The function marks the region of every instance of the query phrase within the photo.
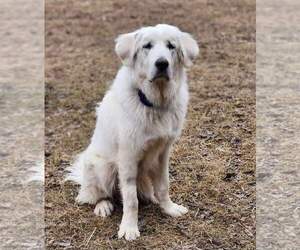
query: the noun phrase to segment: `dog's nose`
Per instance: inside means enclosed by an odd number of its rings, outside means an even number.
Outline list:
[[[155,63],[155,65],[159,71],[165,71],[167,69],[169,65],[168,61],[164,58],[159,58]]]

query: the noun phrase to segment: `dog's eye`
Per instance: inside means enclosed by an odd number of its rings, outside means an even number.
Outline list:
[[[152,47],[152,45],[149,41],[147,44],[143,45],[143,48],[146,49],[151,49]]]
[[[167,45],[168,49],[172,50],[176,48],[175,47],[171,42],[168,42]]]

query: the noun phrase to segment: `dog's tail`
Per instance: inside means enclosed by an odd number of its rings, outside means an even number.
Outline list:
[[[83,176],[85,161],[85,151],[76,156],[74,163],[69,167],[66,169],[67,173],[65,179],[65,181],[71,181],[76,183],[80,185],[82,185],[83,180]]]

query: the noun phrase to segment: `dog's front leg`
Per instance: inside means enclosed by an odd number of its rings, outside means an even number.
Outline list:
[[[123,215],[118,234],[118,237],[121,238],[124,236],[126,240],[134,240],[141,235],[138,229],[138,210],[137,187],[136,183],[137,175],[137,159],[132,152],[127,152],[127,150],[121,150],[119,158],[119,175],[120,185],[123,202]]]
[[[159,157],[159,171],[154,171],[156,172],[152,174],[152,178],[154,187],[155,195],[159,202],[160,207],[162,208],[163,212],[171,216],[176,217],[180,216],[188,212],[188,209],[181,205],[174,203],[171,199],[169,195],[169,154],[171,146],[171,143],[167,145],[166,146]]]

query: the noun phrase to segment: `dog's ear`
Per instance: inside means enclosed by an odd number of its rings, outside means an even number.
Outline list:
[[[184,64],[187,68],[188,67],[192,65],[194,60],[197,56],[199,53],[199,48],[197,43],[195,39],[188,33],[182,32],[180,38],[180,42],[183,54],[184,59],[183,57]]]
[[[132,61],[135,44],[135,33],[133,32],[131,33],[130,33],[119,35],[115,41],[116,42],[115,49],[116,53],[120,58],[123,64],[128,66],[129,65],[130,65]]]

